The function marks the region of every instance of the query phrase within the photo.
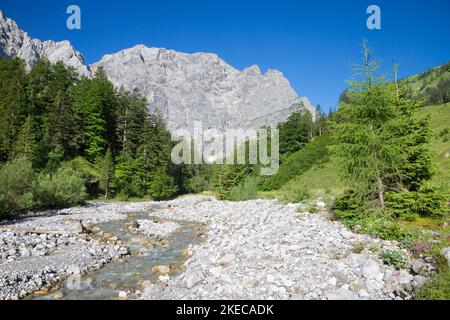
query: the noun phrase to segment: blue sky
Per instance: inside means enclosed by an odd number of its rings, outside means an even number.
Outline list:
[[[38,0],[1,0],[0,9],[9,17],[17,21],[19,25],[32,36],[44,40],[69,40],[85,57],[87,63],[97,62],[105,54],[112,53],[139,44],[176,50],[184,52],[214,52],[234,67],[241,69],[257,63],[263,72],[269,69],[277,69],[283,72],[299,95],[309,97],[313,104],[321,104],[325,110],[336,105],[339,94],[346,86],[345,80],[351,79],[351,63],[359,60],[359,43],[363,37],[368,39],[376,56],[382,60],[384,72],[389,72],[393,61],[400,63],[400,76],[415,74],[450,60],[450,0],[409,1],[405,0],[353,0],[333,1],[317,0],[313,1],[215,0],[166,1],[138,0],[117,1],[107,0]],[[80,5],[82,12],[82,30],[69,31],[66,27],[66,8],[71,4]],[[366,29],[366,8],[371,4],[379,5],[382,12],[382,30],[371,30]]]

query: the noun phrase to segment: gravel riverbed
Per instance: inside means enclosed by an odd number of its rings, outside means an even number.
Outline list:
[[[425,277],[411,274],[406,270],[398,270],[383,264],[374,248],[379,251],[398,249],[395,243],[353,233],[338,222],[332,221],[319,214],[300,213],[298,205],[283,205],[271,200],[258,200],[243,202],[218,201],[210,197],[195,196],[175,200],[167,204],[167,208],[151,213],[161,218],[203,222],[207,224],[209,229],[202,244],[189,248],[190,259],[185,263],[185,271],[177,277],[172,278],[163,286],[147,282],[141,299],[410,299],[409,292],[424,282]]]
[[[16,219],[0,222],[0,299],[17,299],[22,298],[38,290],[47,288],[60,280],[73,275],[77,275],[100,268],[110,261],[119,259],[129,254],[128,248],[121,246],[118,239],[110,238],[103,241],[96,240],[83,233],[83,227],[88,227],[94,224],[115,220],[126,219],[126,214],[138,211],[145,211],[157,205],[154,201],[143,203],[94,203],[83,207],[58,210],[51,210],[34,213],[26,214]]]
[[[152,238],[163,238],[180,227],[175,221],[203,222],[207,227],[203,243],[194,246],[190,245],[185,252],[188,257],[182,272],[175,276],[163,274],[164,280],[157,283],[144,282],[141,299],[410,299],[412,291],[426,280],[423,276],[411,274],[409,270],[413,262],[404,251],[409,264],[403,271],[384,265],[378,256],[380,250],[399,250],[396,243],[373,238],[351,232],[338,222],[330,220],[323,215],[303,212],[300,205],[282,205],[273,200],[257,200],[242,202],[219,201],[212,197],[204,196],[189,196],[166,202],[121,203],[94,203],[84,207],[40,212],[11,221],[0,223],[0,299],[15,299],[22,298],[33,292],[50,286],[61,279],[100,268],[110,261],[124,257],[129,253],[128,248],[123,247],[119,239],[108,238],[101,241],[84,232],[83,228],[102,222],[126,219],[126,213],[140,212],[153,209],[150,215],[156,219],[136,221],[133,232],[138,232]]]

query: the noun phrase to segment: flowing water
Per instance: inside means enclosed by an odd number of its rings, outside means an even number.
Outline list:
[[[156,282],[160,274],[153,272],[152,267],[159,265],[171,266],[171,277],[181,271],[182,265],[187,259],[183,253],[187,248],[189,244],[195,244],[201,241],[199,235],[203,226],[197,223],[175,221],[183,227],[161,242],[156,242],[141,234],[129,231],[127,226],[134,220],[150,219],[149,213],[137,213],[128,215],[126,220],[112,221],[96,225],[104,232],[114,235],[122,241],[122,245],[131,249],[132,255],[123,259],[110,262],[100,269],[81,276],[77,278],[71,277],[61,282],[49,290],[47,294],[41,295],[33,294],[28,299],[37,299],[98,300],[117,299],[120,292],[134,291],[141,288],[142,281]]]

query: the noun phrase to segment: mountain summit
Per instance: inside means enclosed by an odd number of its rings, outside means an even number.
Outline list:
[[[232,67],[215,54],[205,53],[197,53],[189,54],[161,48],[150,48],[140,45],[109,55],[105,55],[102,60],[90,66],[85,65],[82,54],[75,50],[68,41],[56,42],[33,39],[12,20],[5,17],[0,10],[0,56],[8,58],[18,57],[24,60],[29,70],[39,59],[45,57],[51,62],[61,61],[67,65],[73,67],[80,75],[91,77],[99,67],[103,67],[111,82],[117,87],[124,87],[130,90],[137,88],[148,100],[150,109],[161,111],[171,131],[181,128],[192,129],[195,121],[202,121],[204,128],[214,128],[220,130],[231,128],[257,128],[264,125],[272,126],[287,119],[292,112],[305,109],[315,115],[315,110],[307,98],[298,96],[282,73],[276,70],[269,70],[263,75],[258,66],[253,66],[241,71]]]
[[[60,42],[48,41],[43,42],[38,39],[33,39],[25,32],[19,28],[15,21],[5,17],[0,9],[0,56],[7,58],[17,57],[22,59],[26,64],[28,71],[41,58],[46,57],[50,62],[54,63],[58,61],[62,61],[68,66],[72,66],[81,76],[90,76],[89,68],[85,65],[83,56],[73,48],[69,41],[64,41]]]

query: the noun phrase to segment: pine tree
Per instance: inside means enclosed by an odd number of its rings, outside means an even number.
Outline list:
[[[33,116],[29,115],[27,118],[20,131],[17,139],[14,146],[14,158],[23,158],[29,161],[34,164],[36,161],[38,146],[37,147],[36,129]]]
[[[62,147],[66,156],[76,155],[80,139],[80,133],[76,121],[73,108],[73,88],[76,82],[76,72],[71,68],[67,68],[60,62],[51,66],[51,79],[48,84],[48,92],[51,97],[44,111],[42,128],[43,132],[43,144],[49,151],[58,146]]]
[[[18,59],[5,60],[0,58],[0,146],[0,161],[10,160],[13,155],[13,146],[19,132],[26,119],[27,115],[26,82],[25,66],[23,62]]]
[[[126,149],[135,154],[139,145],[140,145],[143,139],[142,135],[144,134],[145,124],[147,117],[148,119],[147,108],[148,104],[146,98],[141,95],[137,89],[132,92],[127,92],[122,87],[118,94],[117,123],[117,134],[122,150]]]
[[[115,170],[113,156],[111,151],[108,147],[108,149],[104,157],[100,158],[97,162],[97,166],[98,170],[100,173],[101,177],[100,182],[100,186],[105,192],[104,198],[108,198],[110,194],[110,189],[111,183],[113,179]]]
[[[286,157],[291,154],[295,152],[300,150],[305,144],[309,142],[313,135],[313,128],[314,124],[313,123],[311,114],[308,111],[304,110],[297,112],[293,113],[286,121],[278,125],[278,128],[280,132],[280,153]]]
[[[161,166],[153,173],[149,182],[148,187],[148,194],[155,200],[162,200],[167,199],[173,197],[177,193],[178,189],[172,176],[167,173],[167,168]]]
[[[104,155],[109,145],[114,152],[117,148],[116,127],[116,113],[117,105],[116,96],[113,85],[109,82],[103,69],[99,68],[93,80],[85,78],[81,80],[75,91],[75,100],[74,107],[80,126],[84,152],[89,159],[93,160]]]
[[[395,83],[388,83],[374,75],[379,63],[371,59],[371,51],[364,40],[362,44],[363,52],[363,65],[356,65],[356,75],[364,77],[362,82],[351,81],[352,89],[347,92],[349,103],[341,103],[338,113],[340,121],[336,127],[334,151],[341,163],[341,172],[351,185],[353,193],[362,201],[374,200],[380,208],[385,206],[385,191],[414,186],[411,180],[424,179],[428,178],[429,163],[423,157],[416,164],[414,158],[424,151],[426,139],[422,139],[427,135],[423,122],[414,120],[417,107],[412,102],[405,100],[404,95],[399,95]],[[422,165],[422,174],[417,170]]]

